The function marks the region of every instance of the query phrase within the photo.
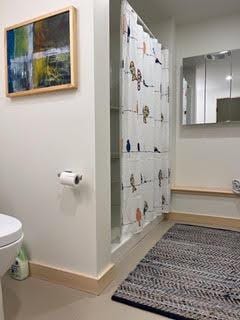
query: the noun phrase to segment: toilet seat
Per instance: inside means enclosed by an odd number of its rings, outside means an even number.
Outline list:
[[[23,234],[22,230],[22,226],[21,222],[16,219],[17,218],[12,217],[2,214],[0,214],[0,248],[7,246],[17,241],[21,238]]]

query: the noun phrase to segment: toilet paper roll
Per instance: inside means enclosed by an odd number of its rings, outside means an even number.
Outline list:
[[[82,178],[81,176],[75,173],[69,172],[62,172],[60,175],[60,182],[62,185],[74,187],[78,186]]]

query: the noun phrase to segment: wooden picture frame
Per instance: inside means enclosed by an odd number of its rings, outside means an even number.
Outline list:
[[[6,97],[16,97],[57,91],[70,89],[74,89],[78,88],[77,65],[77,9],[72,6],[66,8],[5,28],[5,73]]]

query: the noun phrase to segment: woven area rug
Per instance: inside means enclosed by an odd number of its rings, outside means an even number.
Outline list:
[[[175,224],[164,236],[148,253],[135,269],[119,287],[112,298],[115,301],[156,313],[172,319],[183,320],[240,320],[240,233],[232,231],[180,224]]]

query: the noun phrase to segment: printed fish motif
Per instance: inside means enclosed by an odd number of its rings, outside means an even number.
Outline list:
[[[135,185],[135,179],[133,174],[131,174],[130,179],[130,184],[132,188],[132,192],[133,194],[136,190],[137,192],[137,189]]]
[[[127,31],[127,36],[128,38],[127,39],[128,44],[130,39],[131,34],[131,30],[129,25]]]
[[[144,217],[145,217],[147,210],[148,212],[149,207],[147,201],[144,201],[144,207],[143,211]]]
[[[143,121],[146,125],[147,123],[147,118],[149,117],[150,113],[149,107],[147,106],[146,105],[143,109]]]
[[[162,195],[162,205],[165,205],[166,203],[166,199],[164,195]]]
[[[158,176],[159,183],[159,187],[163,186],[162,185],[162,183],[163,177],[162,170],[160,168]]]
[[[131,150],[131,145],[129,140],[127,140],[126,148],[127,152],[130,152]]]
[[[130,70],[132,77],[132,81],[137,81],[138,79],[136,71],[136,69],[135,65],[133,61],[131,61],[130,64]]]
[[[140,209],[138,208],[137,207],[136,214],[136,220],[138,223],[139,227],[141,227],[142,213]]]
[[[156,58],[155,63],[157,63],[161,65],[162,65],[162,64],[158,58]]]
[[[137,79],[138,91],[142,90],[141,89],[142,75],[141,71],[140,70],[139,68],[137,71]]]

